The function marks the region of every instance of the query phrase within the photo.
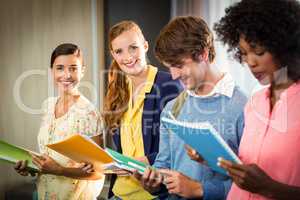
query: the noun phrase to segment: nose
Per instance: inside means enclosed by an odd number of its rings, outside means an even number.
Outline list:
[[[174,80],[178,79],[181,75],[180,74],[180,68],[174,67],[170,67],[169,69],[173,80]]]
[[[131,53],[129,52],[125,52],[123,56],[123,57],[124,62],[128,63],[126,62],[131,62],[131,61],[133,57]]]
[[[64,71],[64,78],[66,78],[66,79],[71,77],[71,73],[69,69],[67,67]]]

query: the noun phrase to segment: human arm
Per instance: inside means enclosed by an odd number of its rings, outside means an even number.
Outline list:
[[[39,155],[31,154],[33,162],[39,169],[40,173],[47,174],[51,174],[61,176],[77,179],[91,180],[95,180],[99,179],[103,177],[102,173],[94,170],[92,165],[88,163],[75,163],[75,162],[70,166],[63,166],[61,165],[47,154]],[[100,145],[101,140],[99,136],[95,136],[91,138],[96,144]]]

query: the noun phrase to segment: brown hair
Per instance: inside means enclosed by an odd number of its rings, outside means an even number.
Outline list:
[[[199,61],[198,56],[204,52],[205,48],[207,48],[209,52],[209,61],[212,62],[215,57],[215,51],[213,43],[213,35],[207,25],[205,21],[198,17],[187,16],[185,17],[178,17],[169,22],[161,31],[156,41],[155,48],[155,52],[156,56],[160,62],[164,62],[173,65],[178,65],[182,64],[182,59],[187,58],[191,58],[195,61]]]
[[[128,85],[125,74],[121,70],[119,66],[115,60],[113,60],[109,70],[108,81],[108,89],[105,97],[104,112],[104,119],[106,127],[109,131],[109,133],[112,133],[114,129],[119,127],[122,116],[127,111],[129,99],[129,94]],[[110,29],[109,36],[109,49],[112,50],[112,46],[111,45],[112,41],[124,32],[131,30],[137,31],[144,40],[144,37],[141,30],[137,24],[132,21],[123,21],[117,24],[116,24]]]
[[[74,55],[78,57],[81,61],[82,65],[84,65],[83,61],[83,57],[82,52],[78,46],[74,44],[70,43],[65,43],[58,45],[53,51],[51,55],[50,63],[50,67],[52,70],[54,62],[57,57],[63,55]]]

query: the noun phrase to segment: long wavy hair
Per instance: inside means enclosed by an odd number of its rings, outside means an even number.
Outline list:
[[[125,112],[127,111],[129,99],[129,92],[127,79],[125,74],[121,70],[117,62],[113,59],[109,69],[108,80],[108,89],[105,98],[104,109],[104,113],[103,118],[104,116],[105,125],[109,133],[113,133],[115,129],[119,127],[121,119]],[[131,30],[137,31],[138,34],[144,39],[143,33],[140,28],[135,22],[131,21],[122,21],[116,24],[110,29],[109,34],[109,49],[112,50],[112,41],[124,32]]]

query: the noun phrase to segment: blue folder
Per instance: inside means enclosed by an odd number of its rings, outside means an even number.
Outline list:
[[[184,142],[196,150],[204,159],[207,163],[209,167],[213,170],[223,174],[227,175],[226,171],[222,168],[217,165],[219,156],[232,162],[241,164],[241,161],[224,140],[209,122],[194,123],[190,122],[184,122],[164,117],[163,116],[162,121],[163,125],[170,131],[175,134],[179,136]]]

